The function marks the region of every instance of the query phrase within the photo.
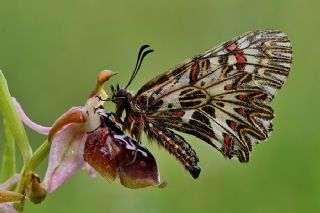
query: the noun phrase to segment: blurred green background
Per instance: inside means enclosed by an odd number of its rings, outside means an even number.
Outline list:
[[[70,0],[42,1],[38,0],[20,1],[0,0],[0,67],[6,76],[12,95],[18,99],[29,116],[42,125],[51,125],[59,115],[72,106],[84,104],[89,93],[94,86],[98,70],[109,69],[120,72],[107,86],[119,82],[122,86],[127,82],[134,65],[139,47],[146,43],[151,45],[156,51],[146,59],[140,72],[130,88],[135,91],[152,77],[196,54],[242,33],[253,30],[270,28],[284,31],[292,41],[294,56],[292,71],[282,90],[278,93],[273,103],[276,114],[274,121],[274,130],[268,141],[255,146],[249,164],[243,165],[235,160],[226,160],[216,151],[198,139],[184,135],[197,151],[202,169],[200,179],[194,180],[174,158],[158,147],[145,142],[157,159],[161,172],[161,177],[169,182],[166,189],[151,188],[136,190],[125,189],[119,182],[110,183],[99,177],[92,179],[83,171],[72,177],[53,193],[40,205],[34,205],[28,202],[26,206],[26,212],[80,212],[220,212],[320,212],[319,119],[319,47],[320,30],[319,1],[306,0],[230,1],[201,0],[197,1],[147,1]],[[35,149],[45,138],[28,130],[32,145]],[[37,172],[43,177],[46,161]],[[108,103],[106,110],[113,111],[113,105]],[[3,143],[0,143],[0,155],[3,151]]]

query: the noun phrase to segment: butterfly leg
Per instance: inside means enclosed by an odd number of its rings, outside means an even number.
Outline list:
[[[136,146],[134,151],[134,155],[132,160],[126,165],[129,166],[134,163],[137,157],[138,147]],[[137,141],[138,144],[140,144],[140,141]]]

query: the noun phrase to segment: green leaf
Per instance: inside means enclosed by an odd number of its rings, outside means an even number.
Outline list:
[[[13,104],[12,98],[9,91],[8,87],[7,82],[1,70],[0,71],[0,111],[2,112],[3,116],[7,123],[8,128],[9,127],[21,153],[25,164],[29,162],[30,159],[32,154],[32,150],[29,144],[29,143],[24,127],[20,118]]]

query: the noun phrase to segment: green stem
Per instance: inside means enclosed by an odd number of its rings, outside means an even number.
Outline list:
[[[48,154],[50,150],[51,144],[50,144],[47,139],[45,142],[40,145],[34,153],[31,158],[28,164],[24,167],[22,171],[23,171],[21,178],[18,185],[18,189],[17,191],[24,194],[23,191],[25,187],[26,182],[28,181],[36,168],[46,157]],[[24,202],[20,203],[16,203],[14,206],[19,212],[23,212],[24,204]]]
[[[5,119],[3,119],[4,130],[6,141],[4,150],[3,157],[1,172],[2,176],[1,177],[0,182],[3,182],[13,176],[16,172],[16,166],[15,149],[15,145],[14,138],[10,130],[7,125],[7,123]]]
[[[30,145],[29,144],[27,136],[24,127],[18,114],[13,104],[12,98],[9,91],[8,87],[7,82],[1,70],[0,71],[0,109],[3,115],[3,116],[7,123],[14,137],[20,151],[22,155],[25,166],[29,161],[30,159],[32,154],[32,150]]]
[[[20,179],[18,183],[17,189],[16,191],[22,194],[25,194],[24,190],[26,182],[30,179],[31,175],[29,171],[27,169],[26,165],[24,165],[21,171],[21,174]],[[24,209],[25,200],[24,200],[20,203],[16,203],[14,204],[14,208],[20,213],[22,213]]]
[[[14,106],[8,87],[7,82],[1,70],[0,71],[0,110],[6,122],[6,125],[10,130],[17,144],[22,156],[23,160],[23,167],[21,172],[21,176],[17,188],[17,192],[23,194],[24,194],[24,189],[26,181],[30,178],[30,171],[28,166],[32,155],[32,150],[27,137],[24,127],[20,118]],[[23,211],[24,202],[16,208],[21,212]]]
[[[50,144],[47,139],[45,142],[41,144],[41,146],[36,149],[38,150],[36,150],[31,158],[29,165],[30,170],[33,171],[34,171],[37,167],[48,155],[50,150],[51,144]]]

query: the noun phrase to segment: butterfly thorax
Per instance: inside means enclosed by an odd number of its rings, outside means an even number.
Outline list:
[[[191,174],[194,178],[198,177],[200,173],[200,169],[198,165],[198,158],[195,152],[187,142],[179,135],[168,129],[164,123],[150,116],[153,110],[149,110],[148,105],[153,102],[148,97],[144,96],[135,97],[124,88],[119,89],[115,90],[113,87],[112,91],[113,95],[112,100],[116,105],[116,114],[118,118],[121,118],[125,112],[122,128],[127,131],[140,143],[142,132],[145,132],[149,139],[157,141],[159,145],[164,146],[170,153],[174,155],[182,162],[185,167]]]
[[[122,89],[113,90],[112,93],[113,91],[112,101],[116,104],[115,108],[116,108],[115,112],[117,116],[117,117],[121,118],[125,111],[125,115],[123,128],[124,130],[129,132],[133,137],[139,141],[140,141],[141,133],[143,131],[144,127],[144,123],[143,114],[141,110],[138,105],[134,103],[135,101],[133,98],[132,94],[125,89],[126,88],[120,88]]]

